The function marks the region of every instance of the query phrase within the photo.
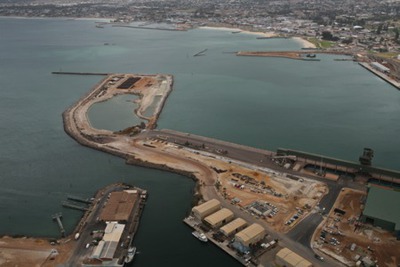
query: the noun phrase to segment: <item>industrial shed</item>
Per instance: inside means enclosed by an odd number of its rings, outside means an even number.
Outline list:
[[[138,194],[131,190],[130,191],[112,192],[109,197],[109,199],[102,211],[100,215],[100,220],[105,221],[112,221],[127,222],[132,211],[134,207],[135,203],[138,198]]]
[[[400,239],[400,210],[396,204],[396,203],[400,203],[400,192],[392,190],[385,189],[372,185],[370,185],[364,210],[361,218],[364,223],[368,223],[373,225],[379,227],[391,232],[395,232],[397,239]]]
[[[226,236],[231,236],[229,235],[235,234],[243,229],[247,226],[247,222],[241,218],[238,218],[233,221],[220,228],[220,232]]]
[[[218,228],[226,223],[231,221],[234,217],[234,215],[232,211],[228,209],[224,208],[206,217],[204,220],[205,223],[212,228]]]
[[[243,230],[237,233],[235,236],[233,244],[232,244],[235,249],[242,253],[244,253],[250,250],[250,245],[256,244],[256,243],[260,241],[265,237],[266,233],[265,229],[260,225],[255,223],[254,223]]]
[[[201,220],[211,214],[219,210],[220,210],[221,206],[220,202],[218,200],[214,199],[212,199],[200,205],[196,206],[192,208],[192,212],[195,218],[196,218],[199,220]]]
[[[390,73],[390,69],[381,64],[377,62],[372,62],[371,65],[373,68],[379,71],[386,73]]]
[[[302,257],[287,248],[282,248],[276,255],[276,262],[278,265],[290,267],[311,267],[312,265],[311,263]]]
[[[96,248],[93,252],[91,256],[92,259],[98,259],[105,262],[114,260],[114,255],[118,247],[118,243],[119,243],[122,235],[125,228],[125,224],[119,224],[116,222],[111,222],[107,224],[105,229],[103,239],[99,243]]]

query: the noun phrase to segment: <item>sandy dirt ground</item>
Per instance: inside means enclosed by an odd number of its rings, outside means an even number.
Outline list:
[[[205,27],[199,27],[199,29],[208,29],[225,31],[234,32],[238,32],[248,34],[250,34],[261,37],[265,37],[270,38],[279,36],[279,34],[273,31],[261,32],[263,31],[253,31],[245,30],[238,28],[230,27],[226,27],[222,26],[220,27],[214,26],[216,27],[207,26],[203,26]],[[297,37],[290,37],[297,42],[304,48],[317,48],[314,44],[310,42],[306,39],[302,37],[296,36]]]
[[[315,45],[304,38],[300,37],[292,37],[292,39],[301,44],[303,48],[316,48],[316,46]]]
[[[138,107],[133,113],[140,118],[147,120],[148,122],[147,126],[150,128],[154,127],[154,124],[158,117],[162,107],[171,90],[172,76],[166,75],[144,75],[122,74],[114,74],[105,78],[101,83],[96,86],[98,89],[91,92],[90,101],[84,101],[79,108],[80,112],[76,112],[77,116],[74,117],[83,126],[82,130],[91,128],[89,120],[87,117],[87,112],[92,105],[96,103],[105,101],[117,95],[126,94],[131,94],[138,95],[140,98],[136,102]],[[123,89],[118,88],[123,82],[129,78],[134,78],[137,77],[141,79],[129,88]],[[151,106],[154,106],[154,110],[150,116],[145,116],[144,114]],[[109,133],[107,130],[103,133]]]
[[[324,221],[318,228],[313,238],[314,242],[314,246],[323,252],[333,257],[350,266],[356,265],[356,257],[366,257],[376,261],[379,266],[398,266],[400,263],[400,241],[396,240],[393,234],[378,228],[366,224],[356,223],[362,211],[362,199],[366,197],[366,192],[357,191],[346,188],[343,189],[330,213]],[[343,216],[334,212],[335,207],[346,212]],[[326,231],[325,241],[321,237],[321,231]],[[334,242],[334,238],[339,242]]]
[[[215,194],[215,185],[217,181],[225,191],[220,193],[229,199],[237,197],[241,200],[239,204],[245,206],[257,200],[268,202],[277,207],[278,211],[273,217],[265,218],[267,222],[278,231],[287,231],[308,214],[308,210],[303,210],[301,215],[291,224],[285,226],[285,221],[297,213],[297,209],[306,207],[311,210],[328,191],[327,187],[322,183],[304,179],[297,181],[278,175],[264,172],[255,166],[249,166],[240,162],[233,162],[229,159],[222,156],[208,155],[204,152],[195,151],[159,140],[147,140],[142,137],[137,138],[126,135],[120,135],[105,131],[92,128],[87,120],[86,113],[93,101],[99,101],[99,94],[101,99],[112,96],[114,90],[101,91],[94,89],[93,93],[84,98],[67,112],[66,123],[75,138],[83,139],[87,143],[88,138],[96,141],[90,143],[93,147],[122,155],[130,162],[136,162],[149,163],[171,169],[193,174],[200,182],[200,189],[205,199],[208,194]],[[242,188],[236,188],[233,182],[234,173],[251,177],[252,183],[238,182]],[[165,87],[158,90],[153,90],[150,96],[156,96],[166,91]],[[158,83],[154,80],[154,84],[171,87],[172,81]],[[225,170],[223,172],[215,171],[219,169]],[[108,82],[104,81],[99,88]],[[208,190],[211,185],[212,190]]]
[[[303,218],[307,216],[311,210],[320,200],[324,195],[328,193],[328,189],[325,184],[307,179],[303,179],[296,181],[283,176],[261,171],[257,166],[235,164],[229,159],[222,156],[209,155],[208,153],[199,151],[193,152],[191,149],[181,148],[174,144],[170,144],[156,139],[154,140],[140,141],[136,144],[145,144],[156,147],[159,150],[172,155],[186,158],[205,166],[212,170],[215,178],[211,183],[214,184],[218,181],[220,184],[220,193],[229,200],[236,198],[240,198],[239,206],[243,208],[256,201],[262,201],[267,202],[277,207],[279,211],[274,216],[266,217],[265,220],[274,230],[281,232],[287,232]],[[289,225],[284,224],[297,212],[299,208],[304,212],[296,221]],[[249,177],[248,181],[238,178],[239,175]],[[306,206],[310,208],[303,208]]]
[[[38,266],[45,267],[56,266],[65,262],[69,257],[74,247],[74,242],[71,241],[64,243],[65,240],[61,240],[60,244],[51,245],[49,240],[36,238],[14,238],[5,236],[5,237],[0,238],[0,267],[34,267]]]
[[[294,59],[298,60],[303,59],[303,58],[300,53],[287,51],[272,52],[260,51],[241,51],[236,54],[239,56],[249,56],[268,57],[276,57]]]

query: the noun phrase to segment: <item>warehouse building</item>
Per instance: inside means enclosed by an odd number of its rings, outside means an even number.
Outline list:
[[[138,200],[138,195],[137,190],[127,190],[123,191],[114,192],[110,193],[109,198],[102,212],[99,217],[101,221],[116,221],[120,222],[125,223],[127,222],[130,216],[135,205],[137,198]]]
[[[377,62],[372,62],[371,65],[373,68],[381,72],[386,73],[390,73],[390,69],[381,64]]]
[[[204,223],[210,227],[214,229],[218,228],[227,223],[231,221],[234,217],[234,215],[232,211],[228,209],[224,208],[208,216],[204,219]]]
[[[260,241],[263,240],[266,235],[266,231],[265,230],[261,225],[254,223],[243,230],[237,233],[235,236],[233,244],[232,244],[234,248],[238,250],[239,252],[244,253],[250,250],[250,246],[255,244]]]
[[[211,214],[221,209],[221,205],[219,201],[215,199],[212,199],[200,205],[193,207],[192,210],[193,216],[199,220],[201,220]]]
[[[106,227],[104,231],[104,235],[102,239],[94,250],[91,256],[91,259],[95,259],[100,261],[105,266],[113,266],[114,263],[118,261],[118,258],[114,258],[117,249],[123,232],[125,228],[125,224],[120,224],[117,222],[109,222]]]
[[[367,199],[366,201],[364,210],[360,219],[365,223],[371,224],[375,226],[380,227],[390,232],[394,232],[398,240],[400,240],[400,210],[396,204],[396,203],[400,203],[400,192],[388,189],[384,189],[378,186],[370,185],[368,191]]]
[[[302,257],[287,248],[282,248],[276,255],[276,263],[281,266],[292,267],[311,267],[312,265],[311,263]]]
[[[238,218],[220,228],[220,232],[227,237],[237,233],[238,232],[242,230],[247,226],[247,222],[241,218]]]

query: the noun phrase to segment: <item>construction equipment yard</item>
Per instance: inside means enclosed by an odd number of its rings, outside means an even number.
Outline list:
[[[400,263],[400,244],[393,234],[385,230],[366,224],[360,222],[359,218],[363,208],[366,196],[365,192],[344,188],[337,199],[334,206],[324,221],[318,228],[313,237],[313,246],[319,250],[343,263],[348,266],[354,266],[361,263],[365,266],[398,266]]]

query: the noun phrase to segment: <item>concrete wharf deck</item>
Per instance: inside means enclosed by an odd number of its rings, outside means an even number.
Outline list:
[[[395,87],[395,88],[400,90],[400,82],[398,82],[391,78],[387,75],[383,73],[378,71],[373,68],[367,63],[363,62],[359,62],[359,66],[360,65],[366,69],[373,73],[388,83]]]
[[[245,261],[242,257],[238,256],[238,254],[227,246],[228,245],[228,241],[223,242],[219,242],[212,237],[212,234],[208,233],[204,233],[207,237],[208,240],[234,258],[243,265],[253,267],[257,266],[250,262]],[[202,232],[200,228],[196,225],[198,225],[198,222],[193,219],[195,218],[191,217],[187,217],[182,221],[190,227],[197,231],[198,231]]]

